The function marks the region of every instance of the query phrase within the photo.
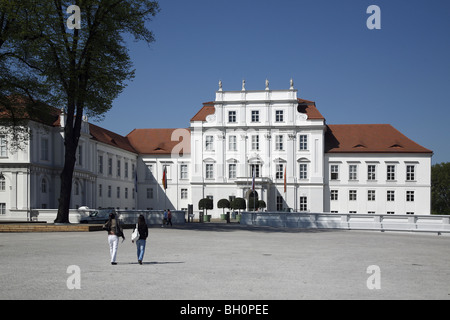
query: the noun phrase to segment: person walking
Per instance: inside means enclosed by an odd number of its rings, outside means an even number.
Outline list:
[[[125,241],[125,237],[122,229],[119,222],[114,213],[110,213],[109,218],[109,219],[102,228],[108,232],[108,241],[110,249],[111,261],[112,266],[113,265],[117,265],[116,260],[118,245],[119,237],[122,237]]]
[[[171,213],[170,209],[168,209],[167,216],[167,223],[165,224],[169,225],[170,222],[170,226],[172,226],[172,222],[171,221],[172,217],[172,213]]]
[[[163,217],[163,219],[161,227],[165,227],[164,226],[167,222],[168,214],[167,210],[164,210]]]
[[[142,214],[138,218],[138,222],[137,226],[139,234],[139,238],[140,239],[136,240],[137,252],[138,263],[142,265],[142,261],[144,256],[146,244],[146,240],[148,236],[148,227],[146,223],[145,218]]]

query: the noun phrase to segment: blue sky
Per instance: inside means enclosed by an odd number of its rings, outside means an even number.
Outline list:
[[[450,116],[450,1],[438,0],[280,0],[274,1],[256,0],[159,0],[161,11],[148,26],[155,34],[156,41],[150,45],[130,41],[128,45],[137,76],[116,100],[100,125],[125,136],[135,128],[185,128],[204,102],[214,100],[219,80],[223,80],[223,90],[240,90],[244,78],[247,90],[263,90],[265,79],[269,79],[271,89],[288,89],[291,76],[301,98],[315,101],[317,107],[329,124],[378,123],[389,123],[416,142],[434,151],[433,163],[450,162],[449,124]],[[371,4],[381,8],[381,30],[369,30],[365,23],[370,16],[366,11]]]

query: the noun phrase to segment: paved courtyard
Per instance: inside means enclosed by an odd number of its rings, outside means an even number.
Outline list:
[[[170,228],[150,227],[143,266],[136,262],[136,246],[129,241],[132,230],[126,230],[127,240],[119,245],[117,265],[111,266],[109,258],[109,251],[106,232],[26,233],[0,233],[0,299],[249,299],[253,300],[264,299],[450,299],[450,237],[433,234],[391,233],[335,230],[294,230],[219,224],[189,224]]]

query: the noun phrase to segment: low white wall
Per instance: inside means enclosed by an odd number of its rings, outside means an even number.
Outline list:
[[[450,216],[442,215],[398,215],[376,214],[358,214],[336,213],[291,213],[269,212],[243,212],[240,224],[262,226],[301,228],[364,229],[363,230],[398,231],[437,232],[450,233]]]

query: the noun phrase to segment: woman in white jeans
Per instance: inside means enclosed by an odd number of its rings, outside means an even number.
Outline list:
[[[103,229],[107,231],[108,233],[108,241],[110,249],[111,261],[112,266],[113,265],[117,265],[116,260],[118,244],[118,238],[121,237],[125,240],[124,234],[119,222],[115,217],[115,213],[110,213],[108,222],[103,226]]]

